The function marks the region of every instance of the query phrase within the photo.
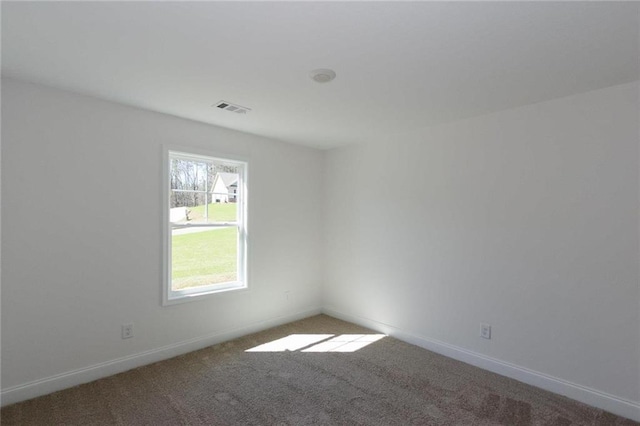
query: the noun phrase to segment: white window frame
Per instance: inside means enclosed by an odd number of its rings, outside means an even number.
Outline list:
[[[225,292],[243,290],[248,289],[247,264],[247,178],[248,160],[230,155],[209,152],[200,149],[174,146],[163,146],[162,195],[162,229],[163,247],[162,302],[164,306],[196,300]],[[170,206],[169,195],[171,191],[170,162],[171,158],[179,158],[187,160],[234,163],[239,166],[239,177],[236,196],[237,209],[238,249],[238,272],[237,281],[214,284],[176,291],[172,290],[172,270]],[[210,226],[230,226],[224,224]]]

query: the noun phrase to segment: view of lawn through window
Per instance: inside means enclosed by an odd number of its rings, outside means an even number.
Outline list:
[[[188,291],[242,280],[239,265],[242,259],[240,250],[242,213],[240,199],[243,195],[241,188],[242,178],[242,164],[206,157],[198,157],[170,153],[169,164],[170,192],[169,197],[170,257],[170,291],[175,292]]]

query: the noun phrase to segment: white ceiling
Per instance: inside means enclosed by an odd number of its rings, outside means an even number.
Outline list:
[[[606,2],[449,3],[433,2],[117,2],[2,2],[2,74],[11,77],[58,87],[182,117],[301,144],[323,148],[373,141],[426,126],[637,80],[639,76],[639,3]],[[338,77],[328,85],[312,82],[307,73],[315,68],[333,68]],[[253,109],[246,116],[210,107],[222,99]]]

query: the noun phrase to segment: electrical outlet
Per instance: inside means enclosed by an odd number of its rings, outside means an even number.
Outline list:
[[[133,336],[133,324],[123,324],[122,327],[121,331],[122,335],[121,334],[122,339],[126,339],[134,337]]]
[[[480,326],[480,337],[487,339],[491,339],[491,327],[489,324],[481,323]]]

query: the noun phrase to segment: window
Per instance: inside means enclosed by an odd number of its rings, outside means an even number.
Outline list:
[[[165,163],[166,176],[165,219],[165,287],[162,301],[166,304],[199,296],[246,287],[246,163],[240,161],[168,150]]]

